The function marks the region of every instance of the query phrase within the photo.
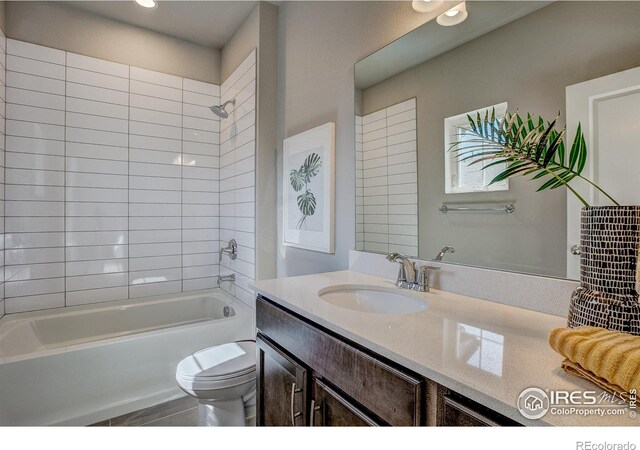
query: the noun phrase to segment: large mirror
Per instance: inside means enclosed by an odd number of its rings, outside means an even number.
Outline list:
[[[637,137],[640,130],[640,68],[640,32],[640,2],[568,2],[476,1],[466,3],[467,20],[455,26],[440,26],[434,19],[355,64],[356,112],[356,250],[384,253],[396,250],[419,258],[549,276],[577,279],[578,275],[580,204],[568,196],[564,188],[536,192],[540,184],[520,176],[489,185],[499,167],[481,169],[461,162],[448,151],[455,132],[467,122],[467,114],[494,108],[498,117],[506,111],[537,114],[550,121],[560,112],[560,127],[566,126],[570,141],[579,121],[592,127],[586,137],[590,155],[587,169],[592,178],[628,203],[640,204],[640,148]],[[604,200],[591,195],[592,204],[606,204]]]

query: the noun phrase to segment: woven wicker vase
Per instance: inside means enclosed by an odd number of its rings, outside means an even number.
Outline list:
[[[640,335],[640,308],[638,292],[636,290],[636,271],[640,241],[640,206],[587,207],[582,209],[581,220],[581,235],[580,278],[581,286],[576,289],[572,295],[569,312],[568,327],[590,325]]]

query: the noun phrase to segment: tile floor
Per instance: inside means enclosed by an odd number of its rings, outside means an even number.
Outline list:
[[[107,420],[93,424],[92,426],[198,426],[198,401],[194,398],[187,396],[181,398],[147,408]]]

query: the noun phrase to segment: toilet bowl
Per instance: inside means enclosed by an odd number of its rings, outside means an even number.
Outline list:
[[[199,418],[199,424],[205,426],[248,426],[255,425],[256,402],[256,346],[254,341],[237,341],[203,349],[183,359],[178,365],[176,371],[176,379],[179,386],[186,393],[198,399],[200,403]]]

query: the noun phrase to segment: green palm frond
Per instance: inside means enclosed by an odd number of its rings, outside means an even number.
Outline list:
[[[574,179],[579,178],[589,183],[611,200],[614,204],[619,205],[608,193],[582,175],[587,161],[587,149],[583,133],[579,124],[572,146],[567,155],[564,140],[566,136],[566,129],[556,130],[557,118],[550,122],[546,122],[540,117],[536,119],[528,113],[525,120],[517,113],[506,113],[504,117],[497,120],[494,109],[486,110],[483,117],[478,111],[475,117],[467,116],[469,127],[462,128],[458,134],[460,140],[453,143],[450,150],[456,153],[457,159],[470,165],[483,163],[482,170],[504,163],[505,168],[492,179],[491,184],[519,175],[542,181],[538,191],[558,188],[565,185],[585,206],[590,206],[569,183]]]
[[[315,196],[311,191],[308,186],[312,178],[318,175],[322,166],[322,161],[321,156],[314,152],[308,155],[298,170],[294,169],[290,170],[289,179],[291,185],[295,192],[302,192],[297,197],[297,202],[298,208],[302,215],[297,224],[297,228],[301,229],[308,217],[315,214],[317,203]]]
[[[306,177],[307,182],[309,182],[311,178],[317,175],[322,165],[322,161],[320,156],[316,153],[310,153],[305,160],[301,168],[301,172],[303,170]]]
[[[305,178],[303,174],[302,175],[300,171],[293,169],[290,172],[290,183],[295,192],[299,192],[303,187],[305,182]]]

